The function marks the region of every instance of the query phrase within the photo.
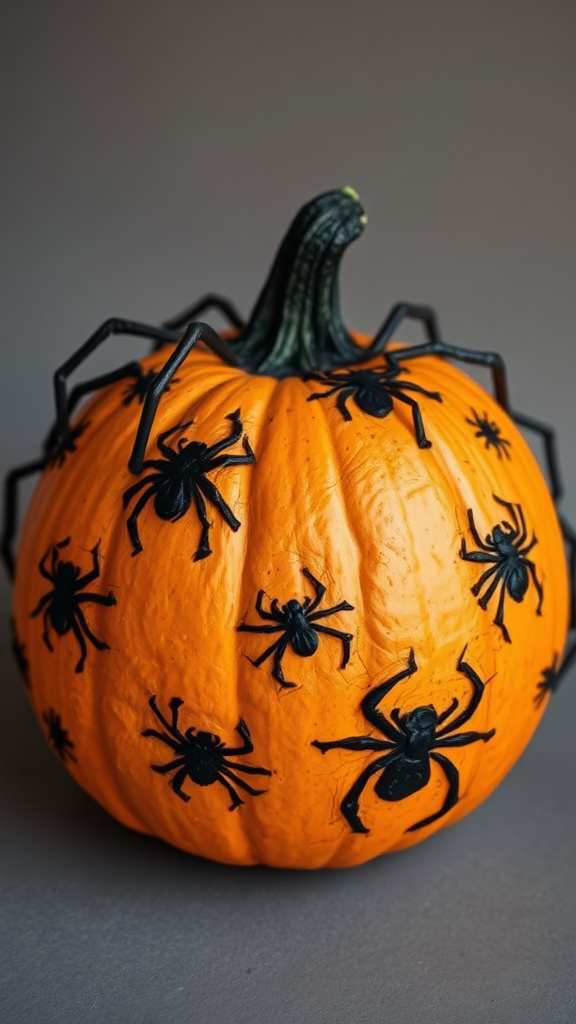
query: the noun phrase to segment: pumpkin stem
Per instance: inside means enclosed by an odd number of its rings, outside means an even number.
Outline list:
[[[246,370],[280,378],[316,370],[325,370],[359,361],[363,351],[348,334],[341,317],[339,302],[338,273],[341,259],[346,247],[362,233],[367,219],[356,193],[349,187],[320,194],[304,206],[295,217],[279,249],[269,275],[246,326],[233,343]]]

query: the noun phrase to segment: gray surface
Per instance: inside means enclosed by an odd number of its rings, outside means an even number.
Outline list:
[[[3,4],[2,250],[1,290],[0,469],[33,456],[51,413],[50,372],[110,313],[157,322],[208,289],[217,288],[248,309],[290,214],[315,192],[349,182],[359,190],[369,215],[369,230],[344,262],[343,303],[349,324],[370,332],[398,297],[431,302],[438,308],[447,341],[501,350],[509,366],[515,405],[557,425],[567,487],[566,512],[576,521],[574,285],[576,266],[576,146],[574,134],[576,10],[571,2],[399,3],[212,2],[201,6],[186,2],[20,2]],[[9,655],[6,625],[10,588],[0,581],[1,644],[2,942],[1,1024],[186,1024],[202,1020],[228,1024],[436,1024],[573,1024],[576,1019],[574,850],[576,845],[574,721],[576,717],[575,675],[565,681],[524,757],[490,800],[466,820],[410,850],[349,871],[309,874],[226,868],[199,861],[121,828],[74,786],[43,744]],[[111,367],[134,350],[128,342],[112,342],[93,370]]]

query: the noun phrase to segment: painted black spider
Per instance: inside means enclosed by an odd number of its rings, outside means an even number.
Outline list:
[[[146,729],[141,736],[153,736],[172,748],[176,757],[165,765],[151,765],[152,770],[161,774],[176,773],[169,783],[175,794],[186,803],[190,798],[181,788],[187,777],[197,785],[205,787],[219,782],[227,789],[232,801],[229,810],[233,810],[244,802],[235,790],[234,785],[254,796],[261,795],[267,791],[255,789],[234,773],[239,772],[269,776],[273,773],[268,769],[247,765],[236,764],[228,759],[233,756],[240,756],[251,753],[254,748],[247,725],[241,718],[236,728],[243,742],[241,746],[227,747],[217,735],[190,727],[183,733],[178,727],[179,709],[184,702],[181,698],[173,697],[169,704],[172,714],[172,722],[167,721],[157,706],[156,697],[152,696],[148,702],[154,714],[164,727],[167,732],[160,732],[154,729]]]
[[[536,686],[536,693],[534,697],[534,704],[538,709],[548,696],[556,691],[560,682],[559,669],[559,655],[556,653],[550,666],[542,670],[541,677]]]
[[[11,649],[16,662],[19,668],[27,688],[30,688],[29,667],[29,662],[25,652],[25,644],[20,642],[16,630],[14,619],[10,617],[11,637]]]
[[[62,728],[61,717],[51,707],[47,712],[43,712],[42,716],[48,730],[48,734],[47,738],[62,761],[70,760],[76,762],[77,760],[72,751],[76,745],[68,738],[68,731]]]
[[[231,434],[210,446],[198,441],[190,441],[185,437],[179,438],[176,449],[172,448],[165,443],[169,436],[188,428],[192,421],[178,425],[160,434],[157,439],[157,445],[163,458],[144,461],[142,467],[153,471],[128,489],[122,497],[125,509],[135,494],[144,488],[144,492],[139,498],[127,522],[129,535],[133,545],[133,556],[143,550],[138,531],[138,517],[150,499],[154,497],[154,511],[162,520],[175,522],[184,516],[193,502],[202,526],[201,540],[194,555],[194,561],[202,559],[211,554],[208,535],[211,525],[207,516],[205,498],[214,506],[233,531],[237,531],[241,525],[213,482],[204,475],[215,469],[232,465],[251,464],[256,460],[246,435],[242,440],[245,455],[228,455],[220,453],[234,444],[242,435],[243,429],[239,409],[226,417],[232,422]]]
[[[31,614],[33,618],[42,612],[44,626],[43,639],[49,650],[54,651],[49,635],[51,627],[60,637],[72,630],[80,648],[81,656],[75,668],[76,673],[82,673],[87,652],[85,637],[99,650],[109,649],[109,645],[99,639],[92,633],[81,608],[83,603],[93,603],[109,606],[116,605],[116,599],[112,592],[105,595],[83,590],[88,584],[99,578],[99,543],[91,550],[93,565],[92,570],[80,577],[80,568],[69,561],[62,561],[59,557],[59,550],[67,546],[70,541],[70,537],[49,547],[39,564],[40,574],[52,583],[53,588],[41,598],[37,606]],[[51,550],[52,554],[51,571],[47,570],[46,563]]]
[[[484,571],[471,590],[476,597],[487,583],[486,591],[477,601],[484,611],[499,585],[500,593],[496,615],[493,621],[501,630],[505,641],[511,643],[510,637],[504,622],[504,605],[507,592],[517,604],[523,600],[528,588],[530,574],[538,594],[537,614],[541,615],[543,588],[537,577],[535,564],[526,556],[538,541],[533,533],[531,541],[527,543],[527,531],[523,512],[519,504],[506,501],[493,495],[495,501],[507,508],[512,520],[512,524],[505,520],[500,525],[496,525],[483,543],[476,526],[472,509],[467,511],[470,530],[480,550],[468,552],[463,538],[459,557],[470,562],[490,563],[491,567]]]
[[[432,824],[455,806],[459,797],[459,772],[455,765],[437,749],[467,745],[480,740],[487,742],[495,733],[495,729],[485,732],[454,732],[472,717],[482,698],[485,686],[476,673],[464,660],[465,648],[457,664],[457,670],[466,676],[473,688],[468,705],[445,725],[460,703],[456,697],[440,715],[433,705],[421,706],[403,714],[397,706],[391,711],[390,720],[377,707],[380,702],[398,683],[414,674],[418,670],[412,649],[407,667],[369,692],[361,701],[361,710],[368,722],[387,738],[383,740],[370,736],[357,736],[335,741],[321,742],[316,740],[311,743],[324,753],[328,750],[338,748],[356,751],[377,751],[383,754],[364,769],[341,803],[341,810],[353,832],[365,833],[369,831],[359,818],[358,807],[360,796],[371,777],[380,773],[373,790],[381,800],[400,801],[423,789],[431,778],[431,759],[440,766],[448,783],[448,791],[440,810],[411,826],[406,831],[411,832]]]
[[[419,405],[416,400],[402,393],[407,390],[419,393],[439,402],[443,400],[438,392],[431,392],[414,383],[397,379],[401,372],[408,372],[405,368],[398,365],[379,369],[368,369],[341,371],[334,371],[323,373],[307,373],[304,378],[318,381],[329,386],[329,390],[322,393],[315,392],[309,396],[308,401],[326,398],[339,392],[336,404],[344,420],[351,420],[352,416],[346,405],[348,399],[352,397],[357,407],[369,415],[380,418],[386,417],[393,409],[394,399],[410,406],[419,448],[429,448],[432,444],[426,437]]]
[[[123,398],[122,404],[126,406],[130,405],[134,399],[138,399],[139,403],[143,404],[151,385],[157,374],[156,369],[151,369],[144,371],[141,364],[137,363],[140,372],[135,374],[131,382],[122,392]],[[171,384],[178,383],[179,378],[172,378]],[[170,391],[170,383],[164,390],[165,391]]]
[[[260,626],[243,624],[238,627],[238,631],[258,633],[282,633],[280,637],[255,660],[249,659],[255,667],[259,667],[269,656],[274,655],[272,676],[282,687],[289,688],[298,684],[286,681],[280,663],[289,644],[294,653],[302,657],[309,657],[316,652],[319,642],[317,633],[322,633],[337,637],[341,640],[343,648],[343,657],[340,667],[345,668],[350,656],[350,645],[353,635],[317,623],[318,619],[323,618],[344,610],[353,610],[353,606],[345,601],[323,611],[315,611],[325,595],[326,587],[317,580],[308,569],[304,568],[302,572],[313,585],[315,592],[315,598],[305,597],[302,603],[295,599],[290,600],[280,608],[278,600],[273,598],[268,613],[263,607],[264,589],[258,592],[255,608],[261,618],[277,624]]]
[[[474,418],[466,417],[466,422],[476,428],[475,432],[475,436],[484,440],[484,446],[486,450],[493,446],[496,451],[499,459],[504,455],[507,459],[511,458],[508,448],[510,447],[511,442],[501,437],[501,430],[494,421],[489,420],[487,412],[484,413],[482,418],[471,406],[471,412]]]

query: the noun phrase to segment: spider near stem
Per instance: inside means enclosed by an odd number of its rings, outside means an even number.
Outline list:
[[[505,501],[494,494],[493,499],[506,508],[510,515],[512,523],[505,520],[495,526],[483,542],[476,526],[472,509],[467,510],[469,527],[479,551],[467,551],[466,542],[462,539],[460,557],[466,561],[489,564],[490,568],[486,569],[471,589],[472,594],[478,598],[478,603],[484,611],[496,591],[500,587],[499,599],[494,622],[501,630],[504,640],[510,644],[511,639],[504,621],[505,598],[507,593],[515,603],[523,602],[531,577],[538,595],[537,615],[541,615],[543,588],[536,574],[535,564],[527,556],[537,542],[535,534],[527,544],[527,530],[523,512],[520,504]]]
[[[258,667],[269,657],[273,655],[273,664],[272,677],[284,688],[294,687],[298,684],[285,680],[281,664],[282,659],[288,646],[300,657],[311,657],[316,651],[319,644],[318,633],[334,636],[341,640],[343,648],[343,655],[340,667],[343,669],[347,664],[350,656],[350,644],[354,635],[330,627],[318,624],[317,620],[344,610],[353,610],[353,606],[345,601],[327,609],[316,611],[326,592],[326,587],[316,579],[308,569],[304,568],[302,572],[311,583],[315,591],[314,599],[306,596],[302,602],[292,599],[280,607],[277,598],[271,601],[270,610],[266,611],[263,606],[264,590],[258,592],[255,608],[261,619],[270,621],[275,624],[262,626],[243,624],[237,627],[238,631],[268,634],[279,633],[283,634],[256,659],[248,658],[254,666]]]

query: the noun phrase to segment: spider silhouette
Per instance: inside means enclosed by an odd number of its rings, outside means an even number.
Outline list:
[[[43,712],[42,716],[48,730],[48,734],[47,738],[62,761],[70,760],[76,762],[77,760],[72,751],[76,745],[68,738],[68,731],[62,728],[61,717],[51,707],[47,712]]]
[[[527,543],[527,532],[524,515],[519,504],[508,502],[494,495],[493,499],[508,510],[513,523],[505,520],[493,527],[492,533],[487,534],[485,542],[481,538],[476,527],[472,509],[467,510],[469,528],[480,550],[468,552],[463,538],[459,556],[466,561],[491,564],[470,590],[476,596],[481,595],[482,588],[487,587],[477,602],[484,611],[499,586],[500,591],[496,615],[493,621],[501,630],[504,640],[510,644],[510,636],[504,621],[504,606],[507,593],[517,604],[523,600],[529,585],[530,575],[538,594],[537,615],[541,615],[543,588],[537,577],[535,564],[526,556],[538,541],[533,533],[531,541]]]
[[[431,392],[414,383],[397,379],[401,371],[409,372],[401,366],[392,365],[381,369],[368,369],[307,373],[303,378],[307,380],[315,380],[330,387],[324,393],[316,392],[309,396],[308,401],[326,398],[338,393],[336,405],[345,421],[353,418],[346,404],[351,397],[359,409],[369,415],[379,418],[384,418],[393,410],[395,399],[410,406],[418,445],[421,449],[431,447],[431,443],[426,437],[419,405],[416,400],[403,393],[405,391],[412,391],[442,403],[440,393]]]
[[[25,644],[20,642],[17,633],[14,618],[10,617],[11,637],[11,649],[16,662],[19,668],[27,688],[30,688],[29,667],[29,662],[25,652]]]
[[[150,387],[157,374],[157,370],[151,369],[145,371],[140,364],[137,364],[140,372],[136,374],[130,384],[122,391],[123,399],[122,404],[128,407],[136,398],[142,405],[147,395]],[[164,388],[165,392],[171,390],[171,384],[176,384],[180,378],[172,378],[171,383]]]
[[[559,669],[559,655],[556,653],[550,666],[542,670],[541,675],[541,679],[537,682],[536,691],[534,698],[534,704],[538,709],[547,697],[556,691],[560,682]]]
[[[471,412],[474,418],[465,417],[466,422],[476,428],[475,432],[475,436],[484,440],[484,446],[486,450],[492,447],[496,450],[499,459],[502,459],[503,454],[509,461],[511,457],[508,449],[510,446],[511,442],[501,437],[501,430],[494,421],[489,420],[487,412],[484,413],[482,418],[471,406]]]
[[[495,733],[495,729],[485,732],[455,732],[472,717],[482,698],[485,686],[471,666],[464,661],[465,647],[457,665],[457,671],[465,675],[472,685],[472,692],[466,706],[449,721],[459,707],[459,701],[455,697],[448,707],[439,714],[433,705],[419,706],[404,714],[398,707],[391,710],[390,719],[378,708],[378,704],[396,685],[416,673],[417,667],[412,649],[407,667],[369,692],[361,701],[361,710],[368,722],[387,738],[383,740],[372,736],[357,736],[334,741],[323,742],[315,740],[311,743],[323,752],[336,748],[357,751],[377,751],[381,755],[363,770],[342,801],[341,810],[352,831],[363,834],[369,831],[359,817],[359,801],[365,787],[373,775],[380,774],[373,789],[380,800],[400,801],[423,789],[429,782],[431,775],[431,761],[436,762],[442,770],[448,783],[448,790],[441,809],[411,826],[405,831],[411,832],[430,825],[448,813],[457,803],[459,796],[459,773],[457,767],[437,749],[468,745],[481,740],[487,742]]]
[[[156,443],[163,458],[144,461],[142,469],[152,470],[123,494],[124,509],[139,491],[144,489],[127,521],[128,532],[133,545],[132,556],[144,550],[138,532],[138,518],[149,500],[154,498],[154,510],[161,520],[175,522],[183,517],[193,503],[202,526],[201,538],[193,559],[200,560],[211,554],[209,531],[212,524],[208,521],[205,498],[214,506],[231,529],[236,532],[241,525],[213,482],[205,476],[209,471],[228,466],[255,463],[255,456],[245,435],[242,440],[245,454],[219,454],[240,439],[243,429],[239,409],[226,417],[232,424],[231,434],[210,446],[200,441],[190,441],[185,437],[179,438],[175,449],[165,443],[168,437],[189,427],[193,421],[178,425],[160,434]]]
[[[326,587],[316,579],[308,569],[304,568],[302,572],[314,587],[315,595],[313,599],[307,596],[302,602],[292,599],[280,607],[277,598],[271,601],[270,610],[266,611],[263,607],[264,589],[258,592],[255,608],[261,618],[276,624],[263,626],[243,624],[237,627],[238,631],[269,634],[278,633],[283,634],[255,660],[249,659],[254,666],[258,667],[273,654],[273,667],[272,676],[282,687],[289,688],[298,685],[285,679],[281,664],[286,649],[290,645],[294,653],[302,657],[311,657],[316,651],[319,644],[318,633],[327,634],[341,639],[343,650],[343,655],[340,667],[345,668],[350,656],[350,645],[353,635],[319,624],[317,620],[344,610],[353,610],[353,606],[345,601],[327,609],[316,611],[326,592]]]
[[[164,765],[151,765],[152,770],[163,775],[175,772],[169,784],[176,795],[186,803],[191,797],[183,791],[182,786],[187,778],[197,785],[204,787],[218,782],[226,788],[232,800],[229,810],[233,810],[244,803],[234,787],[238,787],[253,796],[262,795],[267,790],[256,790],[235,773],[240,772],[248,774],[271,776],[272,772],[268,769],[232,762],[229,758],[253,753],[253,745],[247,725],[241,718],[236,728],[242,740],[242,746],[226,746],[217,735],[190,727],[183,733],[178,727],[179,710],[183,703],[182,699],[175,697],[170,700],[171,722],[166,719],[156,704],[156,697],[152,696],[149,701],[150,708],[167,731],[163,732],[147,728],[141,736],[157,738],[171,748],[175,755],[174,759]]]
[[[112,592],[104,595],[84,590],[87,585],[99,578],[99,542],[91,551],[93,563],[92,569],[81,577],[81,568],[68,561],[62,561],[59,556],[59,551],[69,545],[70,537],[49,547],[38,565],[41,575],[53,585],[52,589],[43,596],[30,616],[43,615],[44,631],[42,637],[48,649],[52,652],[53,648],[50,636],[50,628],[61,636],[72,630],[80,648],[81,656],[74,670],[78,673],[83,672],[87,649],[85,637],[99,650],[109,649],[109,645],[96,637],[92,632],[85,618],[81,604],[92,603],[108,606],[116,605],[116,599]],[[52,551],[51,567],[50,572],[46,567],[46,561]]]
[[[77,451],[76,440],[83,435],[85,431],[90,425],[90,420],[82,420],[73,426],[64,439],[57,439],[57,435],[55,429],[51,431],[45,443],[46,465],[50,468],[63,466],[69,453]]]

